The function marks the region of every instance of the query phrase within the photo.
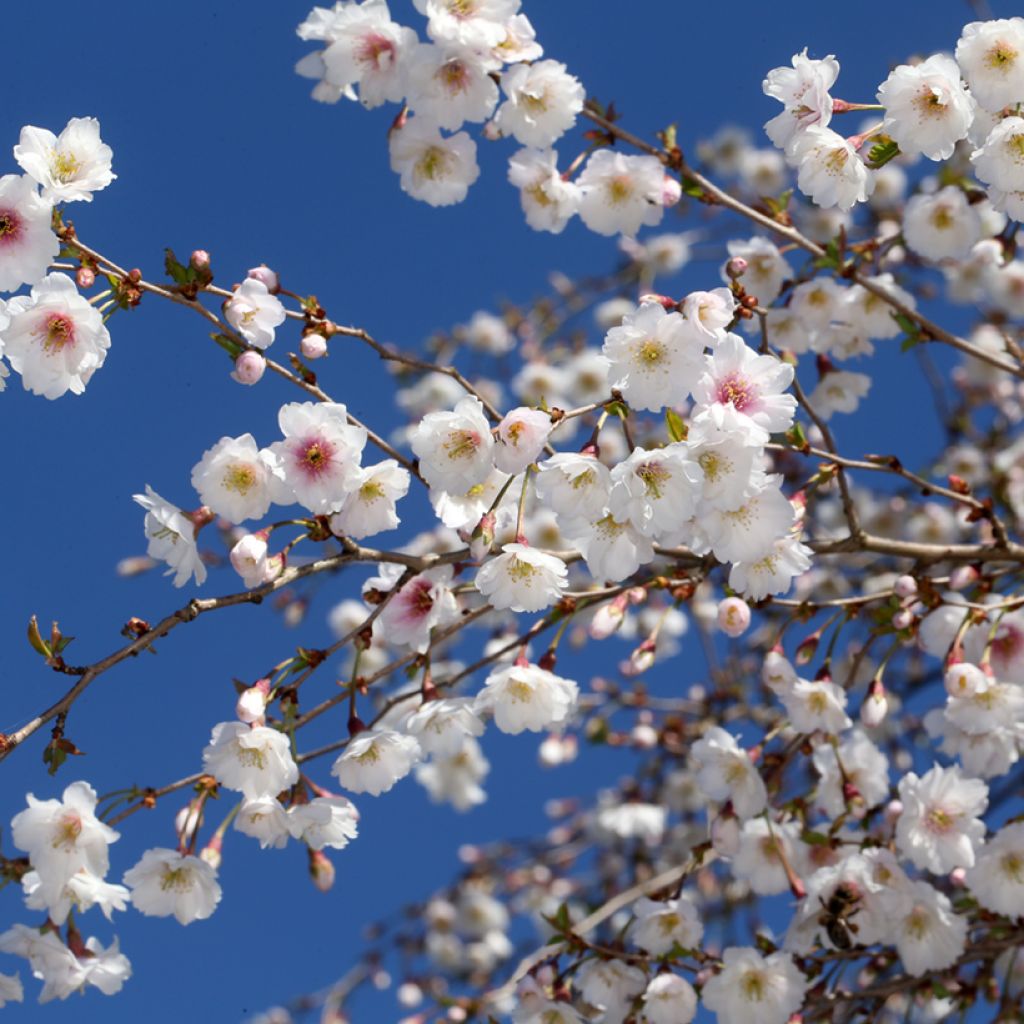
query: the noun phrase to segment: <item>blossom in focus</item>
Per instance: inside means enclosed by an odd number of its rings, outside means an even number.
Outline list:
[[[54,400],[69,391],[81,395],[96,370],[103,366],[110,344],[110,336],[98,310],[79,294],[73,280],[65,274],[52,273],[33,286],[30,296],[17,296],[7,303],[6,314],[11,321],[3,333],[4,354],[15,371],[21,374],[25,389]],[[2,270],[4,244],[3,179],[0,179],[0,275]]]
[[[146,916],[174,916],[182,926],[211,916],[221,898],[221,888],[217,881],[217,872],[209,864],[197,857],[162,848],[146,850],[140,862],[124,874],[124,882],[130,888],[133,906]]]
[[[192,470],[192,485],[198,493],[202,502],[215,513],[236,524],[265,516],[271,504],[271,490],[272,468],[266,453],[259,450],[252,435],[247,433],[237,438],[225,437],[205,452],[201,460]]]
[[[784,150],[794,137],[812,126],[829,124],[833,110],[833,102],[829,92],[838,77],[840,66],[834,56],[830,55],[823,59],[808,58],[806,49],[792,57],[791,68],[781,67],[770,70],[762,85],[763,93],[783,103],[784,111],[765,124],[765,130],[774,145]]]
[[[392,170],[399,174],[402,189],[413,198],[424,201],[433,206],[446,206],[460,202],[466,197],[469,188],[479,177],[479,168],[476,159],[476,144],[468,134],[461,132],[447,138],[442,137],[436,126],[421,117],[413,117],[391,132],[389,144]]]
[[[161,497],[147,483],[146,493],[133,495],[133,500],[146,510],[144,529],[149,542],[147,550],[149,557],[166,562],[170,567],[164,575],[174,574],[174,586],[183,587],[192,575],[199,586],[205,581],[207,573],[196,544],[196,524],[187,514]]]
[[[262,351],[267,349],[274,342],[276,330],[286,319],[286,312],[280,300],[269,292],[263,281],[248,276],[239,286],[225,304],[224,311],[227,320],[249,344]]]
[[[71,118],[59,137],[45,129],[29,126],[22,128],[19,143],[14,148],[14,157],[25,173],[42,187],[42,198],[52,203],[67,202],[78,200],[91,201],[95,192],[103,189],[116,178],[111,169],[112,149],[101,141],[99,121],[94,118]]]

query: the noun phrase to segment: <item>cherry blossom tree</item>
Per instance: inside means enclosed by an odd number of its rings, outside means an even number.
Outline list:
[[[527,1024],[942,1020],[1020,1020],[1024,1010],[1024,830],[1019,763],[1024,736],[1024,544],[1018,538],[1024,513],[1024,264],[1015,253],[1024,200],[1024,18],[975,20],[942,52],[876,71],[877,95],[842,100],[841,60],[795,52],[789,66],[765,69],[764,94],[781,105],[759,144],[737,127],[701,141],[670,125],[649,139],[631,128],[630,113],[596,101],[514,0],[418,0],[401,15],[382,0],[313,8],[297,31],[313,47],[296,69],[342,117],[377,117],[398,189],[439,208],[462,202],[481,174],[477,147],[504,147],[528,231],[559,234],[575,216],[595,235],[619,237],[620,265],[497,314],[484,310],[418,348],[394,346],[343,319],[281,269],[256,264],[230,289],[208,251],[166,255],[164,280],[147,280],[130,255],[100,252],[74,202],[103,203],[116,160],[93,117],[21,131],[0,194],[0,382],[49,400],[90,401],[90,383],[117,354],[117,324],[172,304],[187,310],[238,387],[261,389],[268,371],[290,387],[274,437],[224,436],[192,454],[195,508],[171,504],[144,477],[135,496],[147,553],[122,564],[124,575],[161,571],[186,595],[160,621],[128,620],[123,644],[86,664],[72,663],[71,637],[29,620],[28,643],[67,690],[0,738],[0,769],[18,787],[18,766],[41,757],[53,777],[35,777],[3,840],[0,875],[24,895],[24,915],[0,931],[0,1001],[60,1000],[89,987],[114,997],[132,976],[127,952],[90,934],[97,920],[136,912],[189,925],[213,916],[232,881],[228,844],[303,848],[314,885],[329,891],[349,843],[375,843],[358,806],[412,784],[464,813],[485,801],[489,743],[500,731],[551,768],[602,749],[622,758],[620,789],[550,804],[546,834],[467,847],[448,879],[423,878],[423,904],[379,921],[362,956],[331,988],[261,1016],[268,1022],[363,1019],[370,988],[393,988],[392,1015],[410,1024],[504,1020]],[[295,646],[272,667],[239,661],[233,711],[197,706],[211,737],[204,749],[183,750],[177,778],[97,792],[72,737],[77,707],[108,672],[163,643],[188,643],[189,623],[241,605],[262,630],[279,617],[301,624],[325,578],[341,578],[344,598],[318,608],[337,638],[328,647]],[[877,347],[900,348],[927,380],[941,423],[925,458],[862,451],[856,427]],[[353,382],[324,359],[341,344],[366,347],[387,366],[406,425],[391,433],[352,414]],[[679,295],[669,283],[699,244],[715,249],[703,286]],[[166,818],[171,845],[147,847],[136,829],[142,809]],[[954,331],[926,312],[940,291],[944,307],[970,307],[970,329]],[[335,739],[315,747],[307,725],[335,721]],[[935,349],[957,353],[949,380],[935,371]],[[128,870],[111,872],[111,844],[130,848]],[[659,672],[675,682],[668,697],[650,685]]]

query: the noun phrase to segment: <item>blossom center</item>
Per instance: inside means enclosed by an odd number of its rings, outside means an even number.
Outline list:
[[[542,181],[525,189],[527,195],[539,206],[544,207],[553,205],[554,201],[548,194]]]
[[[73,849],[82,831],[82,820],[76,812],[67,812],[58,820],[51,846],[55,849],[62,846],[68,850]]]
[[[740,988],[745,999],[750,1002],[759,1002],[763,1001],[766,995],[766,989],[765,980],[762,974],[756,971],[748,971],[742,977],[740,981]]]
[[[391,66],[393,62],[395,46],[393,42],[385,36],[377,33],[369,33],[363,37],[355,51],[355,58],[358,63],[369,65],[379,71]]]
[[[262,771],[266,765],[266,759],[264,750],[252,747],[239,747],[237,753],[237,758],[242,767],[255,768]]]
[[[757,397],[757,389],[749,379],[738,373],[734,373],[720,381],[718,387],[718,401],[723,404],[732,404],[737,411],[742,412],[749,406],[753,404]]]
[[[335,446],[329,441],[320,437],[306,438],[298,444],[296,451],[296,455],[299,468],[312,478],[316,479],[328,471],[331,465],[335,452]]]
[[[520,680],[513,680],[508,683],[507,692],[509,696],[514,703],[531,703],[534,695],[533,688],[527,683]]]
[[[638,477],[642,480],[645,486],[647,496],[655,500],[662,498],[664,494],[662,489],[667,481],[671,479],[671,473],[663,466],[656,463],[648,463],[641,466],[637,472]]]
[[[378,481],[369,481],[361,486],[359,490],[359,496],[362,501],[368,503],[375,502],[385,497],[383,486]]]
[[[1015,61],[1018,55],[1017,51],[1005,41],[997,41],[989,50],[986,55],[985,62],[990,69],[1006,73]]]
[[[614,205],[622,204],[630,199],[633,193],[634,188],[631,179],[626,175],[619,175],[610,179],[606,185],[606,192],[608,200]]]
[[[47,316],[45,323],[45,335],[44,348],[48,351],[60,351],[67,346],[73,346],[75,341],[75,328],[74,321],[65,314],[52,313]]]
[[[532,579],[539,571],[536,567],[525,561],[518,558],[513,558],[509,563],[507,569],[507,573],[510,578],[517,581],[526,581]]]
[[[63,183],[72,180],[81,168],[81,164],[75,157],[73,153],[54,151],[52,161],[53,176]]]
[[[443,177],[449,172],[450,154],[440,147],[430,146],[423,153],[415,165],[416,176],[421,179],[436,180]]]
[[[653,368],[663,361],[666,355],[666,350],[665,346],[653,338],[648,337],[638,346],[636,352],[638,360],[642,365],[648,368]]]
[[[447,440],[443,443],[443,447],[451,460],[473,457],[480,444],[480,437],[477,432],[463,429],[450,431]]]
[[[453,94],[467,91],[470,83],[468,70],[464,62],[458,59],[454,59],[447,62],[440,67],[435,75],[449,92]]]
[[[244,463],[231,465],[225,473],[222,481],[225,489],[236,492],[244,496],[256,485],[256,474],[252,466]]]
[[[0,243],[11,242],[15,241],[19,238],[21,229],[21,221],[17,214],[13,211],[7,210],[0,210]]]
[[[1014,850],[1005,854],[1001,859],[1000,864],[1000,868],[1003,874],[1017,884],[1024,882],[1024,858]]]
[[[940,807],[932,807],[927,813],[925,817],[925,823],[927,828],[934,833],[943,834],[953,830],[956,824],[956,815]]]
[[[180,867],[176,869],[165,868],[161,880],[160,886],[163,891],[188,892],[193,888],[192,872],[187,867]]]

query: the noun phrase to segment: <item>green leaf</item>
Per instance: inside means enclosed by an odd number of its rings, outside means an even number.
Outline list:
[[[805,830],[801,835],[801,840],[810,845],[826,847],[831,845],[830,838],[826,835],[815,831]]]
[[[698,199],[703,199],[705,196],[705,192],[702,186],[694,179],[687,176],[682,176],[681,181],[683,194]]]
[[[670,439],[674,442],[686,441],[688,434],[688,430],[680,415],[670,408],[665,411],[666,426]]]
[[[38,624],[35,614],[30,619],[27,632],[29,643],[36,652],[47,658],[52,657],[52,652],[49,647],[43,639],[39,630]]]
[[[165,248],[165,271],[170,278],[177,284],[182,285],[187,285],[193,282],[195,276],[194,271],[179,262],[171,248]]]
[[[878,169],[896,157],[900,152],[898,144],[888,136],[880,135],[875,137],[875,141],[868,153],[867,164],[871,169]]]
[[[810,446],[802,424],[797,422],[785,433],[786,440],[791,446],[800,450],[805,450]]]

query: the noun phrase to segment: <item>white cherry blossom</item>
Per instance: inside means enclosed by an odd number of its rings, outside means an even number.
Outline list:
[[[116,178],[111,169],[112,149],[100,140],[100,123],[94,118],[71,118],[58,137],[46,129],[29,126],[22,128],[19,143],[14,148],[15,159],[26,173],[42,187],[42,198],[53,203],[81,200],[92,201],[93,192],[102,190]]]

